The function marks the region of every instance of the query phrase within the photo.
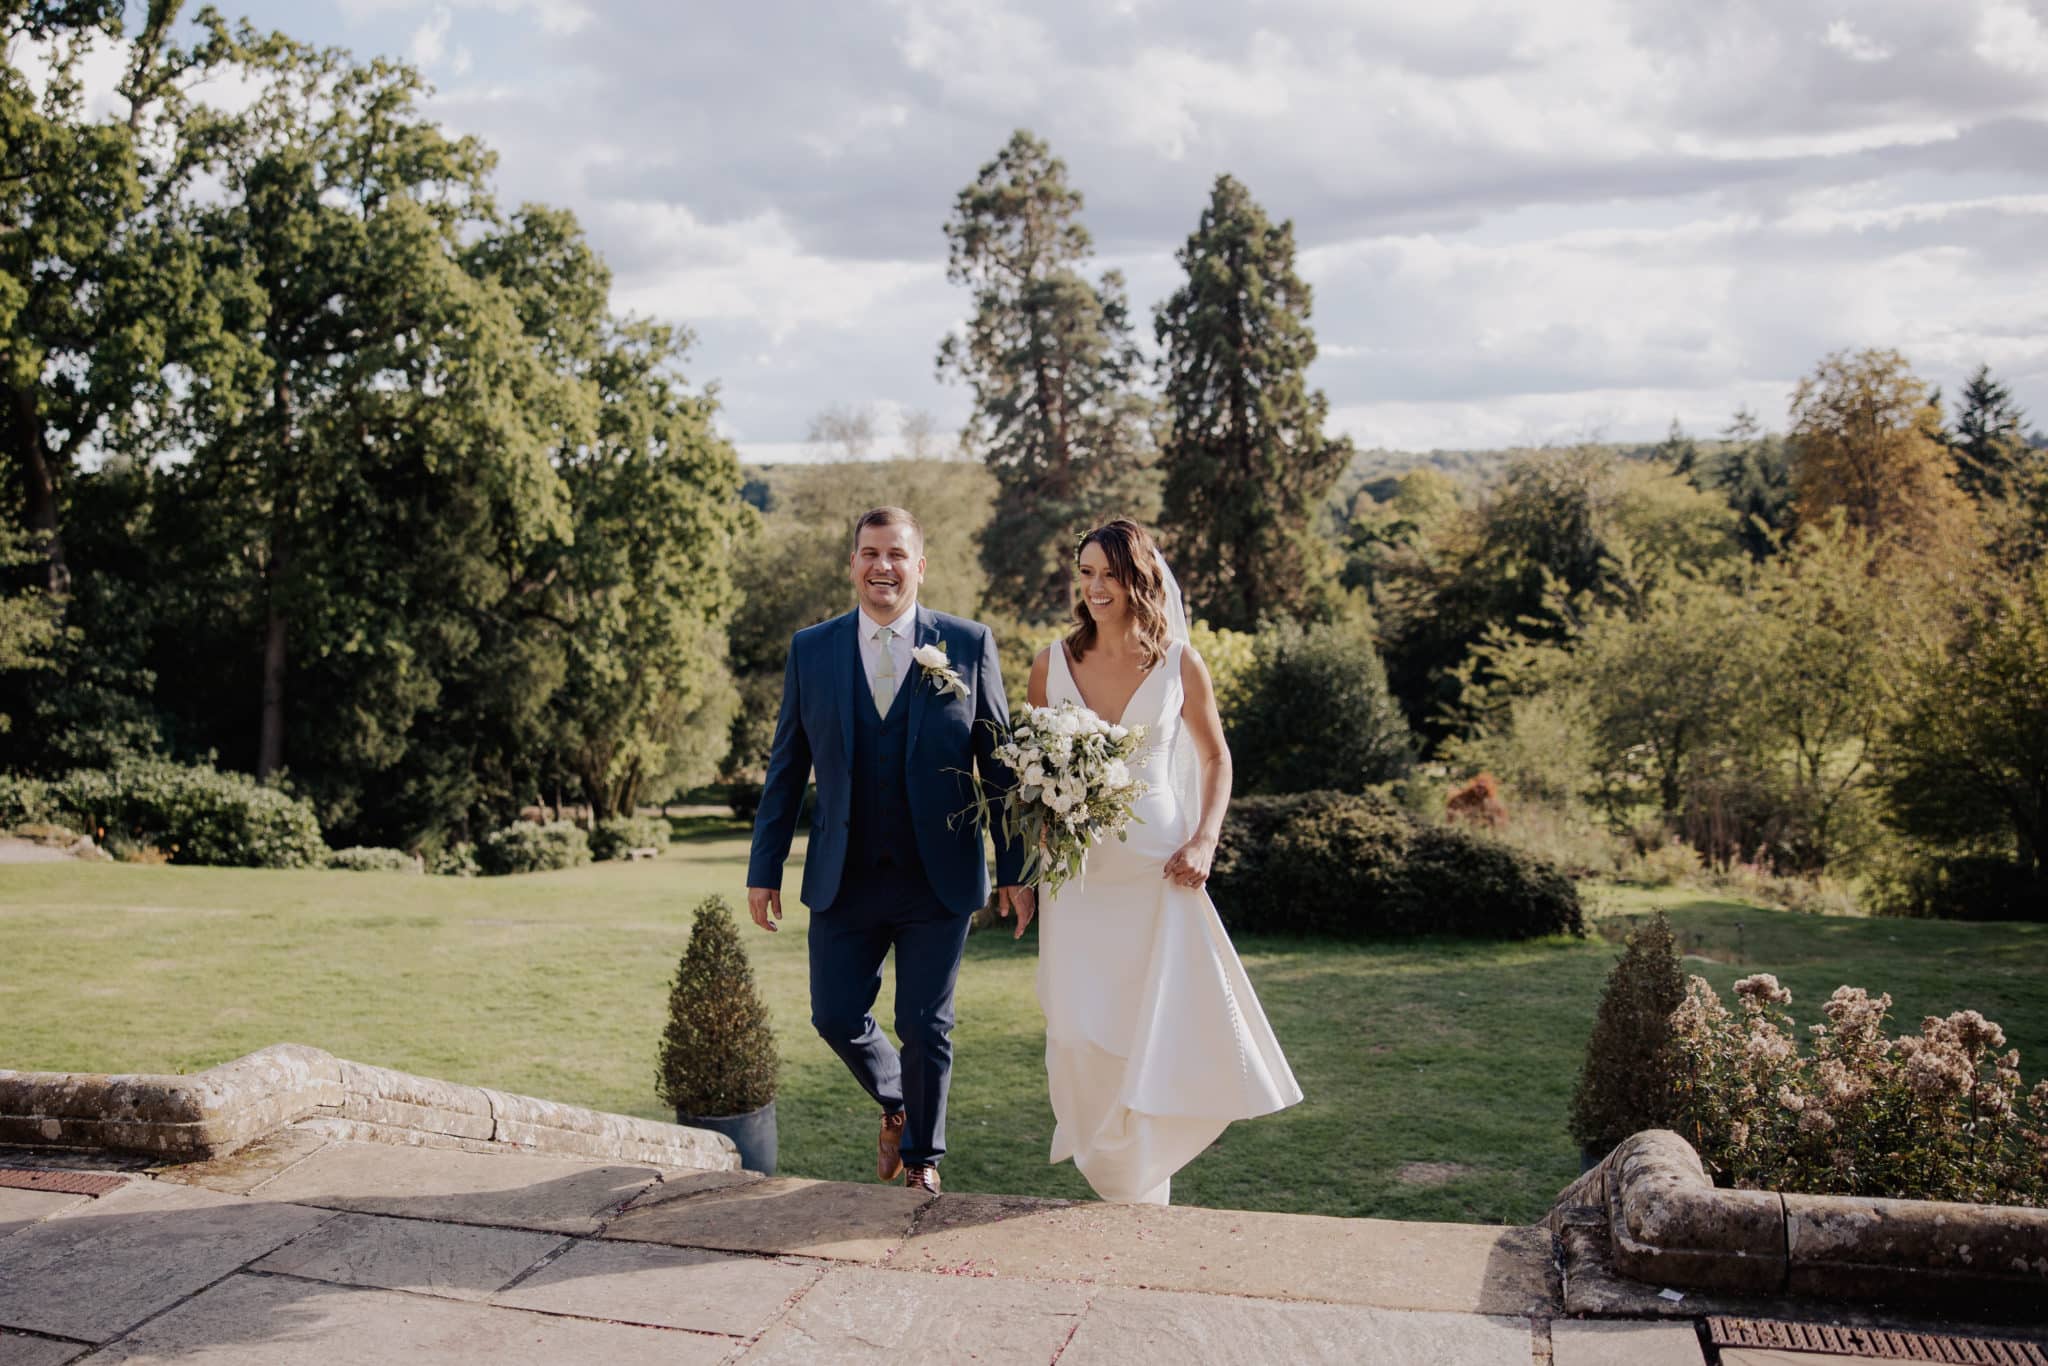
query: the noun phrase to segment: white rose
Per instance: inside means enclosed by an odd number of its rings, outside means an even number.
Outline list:
[[[1107,732],[1110,740],[1120,742],[1126,738],[1130,733],[1128,728],[1121,724],[1113,724]]]
[[[1043,783],[1045,775],[1042,766],[1036,763],[1029,763],[1021,775],[1023,783],[1028,786],[1037,786]]]
[[[1112,788],[1119,788],[1130,782],[1130,773],[1125,763],[1119,759],[1112,759],[1104,766],[1101,777],[1104,784]]]
[[[948,658],[944,649],[935,644],[924,644],[913,649],[913,661],[926,668],[943,668],[948,664]]]

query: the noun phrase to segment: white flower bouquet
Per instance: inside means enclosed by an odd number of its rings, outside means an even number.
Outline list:
[[[1049,896],[1083,870],[1087,849],[1108,834],[1126,839],[1135,804],[1150,788],[1134,773],[1146,728],[1107,723],[1087,708],[1066,701],[1056,707],[1027,707],[995,747],[993,756],[1010,769],[1018,781],[1003,799],[1001,817],[1005,839],[1023,841],[1027,853],[1022,877]],[[986,805],[977,784],[977,801],[986,817]]]

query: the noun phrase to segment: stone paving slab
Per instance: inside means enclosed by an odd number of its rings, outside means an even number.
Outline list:
[[[81,1209],[44,1220],[0,1245],[0,1325],[101,1343],[331,1217],[326,1211],[240,1199],[195,1188],[140,1180]]]
[[[942,1196],[887,1265],[900,1270],[932,1270],[964,1266],[1008,1276],[1368,1305],[1385,1308],[1505,1315],[1555,1313],[1559,1301],[1545,1228],[1433,1224],[1102,1203],[1071,1204],[978,1195]]]
[[[246,1274],[233,1276],[97,1354],[92,1361],[140,1366],[346,1366],[453,1366],[487,1362],[494,1366],[558,1366],[562,1363],[600,1362],[607,1366],[707,1366],[728,1359],[740,1345],[735,1339],[550,1316],[387,1291]]]
[[[92,1197],[51,1192],[23,1190],[0,1187],[0,1241],[48,1217],[88,1202]]]
[[[1696,1330],[1690,1324],[1609,1322],[1587,1322],[1559,1319],[1551,1324],[1552,1366],[1704,1366],[1704,1356]]]
[[[745,1366],[811,1366],[815,1363],[886,1363],[890,1366],[945,1366],[968,1361],[998,1366],[1046,1366],[1070,1339],[1089,1298],[1088,1288],[979,1278],[920,1275],[852,1267],[833,1270],[741,1359]]]
[[[805,1256],[857,1262],[881,1262],[901,1245],[921,1207],[933,1198],[923,1192],[900,1187],[781,1178],[765,1179],[628,1210],[605,1230],[604,1237],[715,1249]]]
[[[579,1241],[555,1260],[512,1289],[493,1297],[493,1303],[545,1312],[746,1337],[761,1333],[797,1296],[812,1287],[827,1268],[822,1264],[790,1262],[639,1243]]]
[[[255,1263],[251,1269],[341,1283],[472,1300],[484,1300],[546,1256],[566,1245],[566,1238],[552,1234],[345,1213]]]
[[[1097,1293],[1068,1347],[1059,1356],[1060,1366],[1126,1366],[1138,1362],[1169,1362],[1176,1366],[1235,1366],[1244,1362],[1326,1363],[1351,1362],[1428,1363],[1432,1366],[1530,1366],[1533,1336],[1527,1320],[1425,1311],[1407,1311],[1114,1288]]]
[[[208,1160],[168,1167],[156,1173],[159,1179],[204,1187],[225,1193],[245,1195],[327,1145],[328,1138],[294,1125],[274,1133],[231,1154]]]
[[[0,1366],[60,1366],[74,1359],[88,1349],[83,1346],[0,1330]]]
[[[735,1172],[666,1173],[661,1181],[644,1189],[627,1208],[628,1213],[715,1191],[728,1190],[738,1186],[750,1185],[765,1179],[760,1173]]]
[[[657,1169],[524,1154],[490,1155],[438,1148],[333,1142],[259,1188],[262,1198],[355,1211],[576,1234],[596,1233],[608,1217],[661,1175]]]

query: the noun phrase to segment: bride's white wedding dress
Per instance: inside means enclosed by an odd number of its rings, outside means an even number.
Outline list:
[[[1084,873],[1046,901],[1039,914],[1038,996],[1047,1022],[1046,1064],[1056,1127],[1049,1161],[1072,1159],[1099,1195],[1113,1201],[1166,1203],[1171,1175],[1205,1149],[1233,1120],[1267,1114],[1296,1103],[1302,1096],[1206,890],[1185,888],[1162,877],[1166,861],[1188,840],[1198,821],[1168,770],[1183,725],[1182,644],[1176,643],[1131,696],[1121,722],[1147,727],[1143,750],[1150,790],[1137,806],[1127,842],[1108,839],[1088,851]],[[1063,641],[1050,651],[1047,700],[1086,706],[1073,680]]]

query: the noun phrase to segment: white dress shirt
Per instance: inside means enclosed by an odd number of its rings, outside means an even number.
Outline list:
[[[875,638],[877,631],[886,624],[895,632],[889,644],[894,666],[896,692],[900,693],[907,685],[911,671],[911,661],[916,625],[916,604],[914,599],[894,621],[885,623],[870,617],[864,606],[859,610],[861,656],[871,695],[882,664],[881,642]]]

